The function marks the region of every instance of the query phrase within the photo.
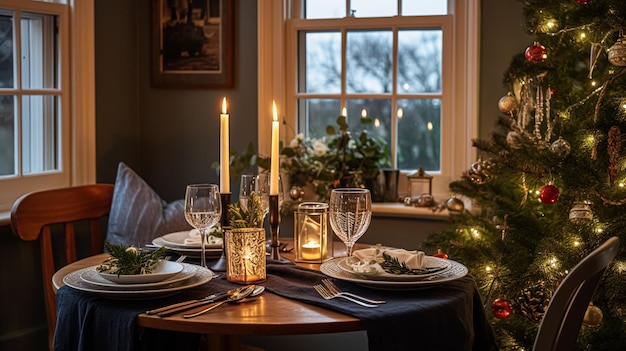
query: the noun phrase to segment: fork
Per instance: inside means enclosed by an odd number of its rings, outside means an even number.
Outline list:
[[[365,297],[348,292],[341,291],[330,279],[323,279],[322,282],[329,292],[336,295],[345,296],[349,296],[366,302],[372,304],[383,304],[387,302],[383,300],[374,300],[366,298]]]
[[[332,299],[336,297],[340,297],[365,307],[378,307],[378,305],[374,304],[369,304],[347,296],[336,294],[331,293],[327,288],[320,284],[318,284],[313,286],[316,291],[325,299],[328,300]]]

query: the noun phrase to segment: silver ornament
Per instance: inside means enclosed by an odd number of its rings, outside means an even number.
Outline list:
[[[582,203],[576,203],[572,208],[569,213],[569,218],[571,222],[578,223],[583,223],[589,221],[593,219],[593,212],[589,204],[584,202]]]
[[[521,138],[519,134],[515,131],[510,131],[507,135],[506,139],[507,143],[511,148],[516,149],[520,149],[521,147]]]
[[[608,61],[612,64],[616,66],[626,66],[626,37],[620,37],[615,44],[608,49]]]
[[[566,140],[561,137],[560,137],[550,145],[550,151],[554,153],[556,155],[561,158],[564,158],[568,156],[571,150],[571,146],[570,145]]]
[[[508,94],[504,96],[499,100],[498,105],[500,111],[507,114],[512,112],[516,109],[518,105],[517,101],[515,97],[512,93],[508,93]]]
[[[297,201],[298,201],[302,200],[305,194],[304,190],[302,187],[298,186],[292,186],[292,187],[289,192],[289,194],[292,200]]]
[[[462,212],[464,209],[464,204],[462,200],[455,198],[457,197],[452,197],[446,201],[446,207],[448,211],[455,212]]]

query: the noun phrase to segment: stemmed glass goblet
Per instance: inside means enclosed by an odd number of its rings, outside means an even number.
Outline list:
[[[201,238],[201,266],[206,268],[206,246],[208,230],[217,224],[221,217],[221,200],[218,186],[214,184],[193,184],[186,187],[184,210],[185,218],[190,225],[199,230]]]
[[[269,197],[270,193],[271,173],[266,172],[258,174],[255,178],[254,186],[254,190],[260,198],[261,207],[266,215],[269,211]],[[278,186],[279,185],[278,194],[279,204],[279,208],[282,204],[283,200],[283,194],[281,178],[279,176]]]
[[[333,230],[346,246],[348,257],[352,256],[352,250],[355,243],[365,232],[369,226],[371,219],[371,196],[369,190],[360,188],[340,188],[331,190],[329,206],[330,219],[330,223]]]
[[[241,176],[239,194],[238,200],[241,208],[248,210],[247,209],[247,204],[248,198],[251,193],[255,191],[255,182],[256,176],[253,174],[242,174]]]

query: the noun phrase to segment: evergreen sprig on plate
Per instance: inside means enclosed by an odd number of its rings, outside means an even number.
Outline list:
[[[384,252],[382,254],[384,261],[379,264],[387,273],[401,275],[399,274],[408,275],[417,275],[433,273],[444,269],[446,267],[429,267],[418,269],[412,269],[407,266],[405,262],[400,262],[397,257],[390,256],[390,255]]]
[[[105,242],[105,247],[111,256],[105,260],[102,264],[95,268],[98,272],[122,275],[149,274],[153,272],[159,261],[165,254],[166,248],[162,247],[154,251],[150,251],[132,246],[116,245]]]

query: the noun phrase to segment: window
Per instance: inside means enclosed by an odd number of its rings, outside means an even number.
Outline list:
[[[91,25],[80,27],[84,34],[93,33],[93,17],[88,16],[88,9],[94,5],[92,1],[81,2],[81,6],[68,4],[63,1],[5,0],[0,5],[0,189],[0,213],[10,209],[15,199],[28,192],[49,188],[73,185],[93,181],[93,156],[88,156],[88,150],[93,149],[93,140],[88,125],[93,124],[94,112],[78,118],[73,118],[75,111],[89,111],[89,105],[93,103],[93,89],[88,82],[93,79],[93,70],[84,76],[77,75],[76,71],[90,66],[84,58],[93,55],[93,50],[83,44],[94,38],[83,37],[82,41],[70,32],[70,25],[91,21]],[[70,18],[70,6],[75,6],[73,18]],[[70,87],[73,83],[75,90],[85,89],[72,93]],[[75,59],[70,69],[70,59],[73,55]],[[78,140],[88,140],[79,147]]]
[[[298,132],[315,137],[323,136],[326,125],[333,124],[345,107],[350,130],[362,130],[358,119],[366,115],[374,120],[374,125],[367,127],[370,134],[382,137],[391,147],[391,166],[409,173],[421,167],[434,176],[433,193],[445,196],[449,195],[447,188],[451,180],[458,178],[474,158],[470,140],[475,136],[477,121],[476,113],[478,1],[418,0],[385,1],[367,0],[308,0],[287,2],[289,17],[284,19],[284,45],[272,43],[274,50],[283,50],[285,73],[281,75],[275,55],[268,67],[272,77],[270,90],[279,101],[282,96],[286,126],[282,139],[287,142]],[[259,8],[260,33],[263,38],[263,16],[275,16],[279,11]],[[266,133],[262,124],[267,117],[259,110],[259,140],[260,150]],[[284,78],[284,86],[276,84],[277,76]],[[260,47],[260,71],[265,57]],[[267,93],[259,92],[259,102],[263,102]],[[260,73],[259,90],[263,85],[264,73]]]

